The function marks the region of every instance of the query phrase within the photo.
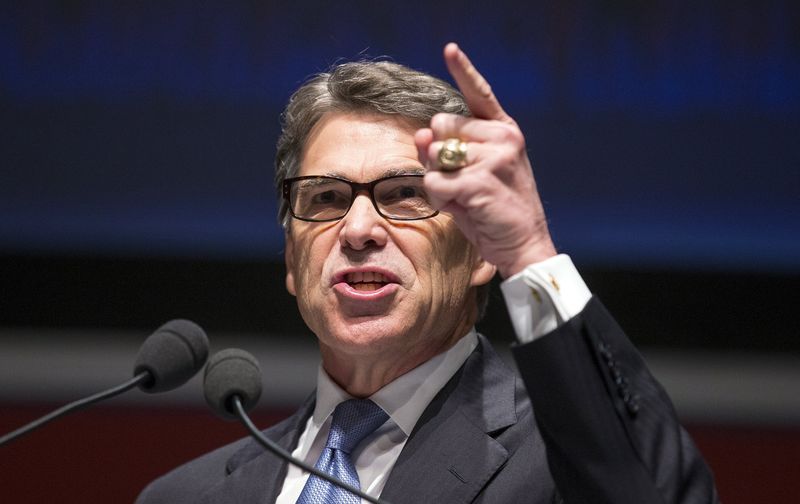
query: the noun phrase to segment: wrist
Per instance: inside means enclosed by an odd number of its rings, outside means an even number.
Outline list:
[[[539,240],[532,244],[520,249],[518,253],[514,254],[511,261],[497,265],[498,271],[502,278],[506,279],[522,271],[530,265],[541,262],[556,256],[558,253],[552,241],[549,236],[545,239]]]

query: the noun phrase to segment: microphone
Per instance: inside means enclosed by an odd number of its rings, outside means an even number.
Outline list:
[[[68,404],[1,437],[0,442],[1,446],[56,419],[69,413],[86,407],[102,400],[116,396],[137,386],[146,393],[154,393],[172,390],[185,383],[201,369],[207,359],[209,343],[205,332],[196,324],[187,320],[177,319],[165,323],[146,339],[140,348],[134,367],[134,377],[120,385]]]
[[[134,365],[134,375],[147,374],[146,378],[141,381],[138,385],[140,389],[147,393],[156,393],[168,391],[176,388],[185,383],[203,367],[208,357],[209,342],[204,330],[192,321],[181,319],[175,319],[164,324],[149,337],[145,341],[141,346]]]
[[[247,413],[257,402],[261,394],[261,371],[257,359],[249,353],[240,349],[230,348],[218,352],[209,359],[204,375],[204,394],[207,402],[214,412],[225,419],[238,419],[244,424],[252,437],[270,452],[311,474],[327,481],[374,504],[390,504],[384,501],[368,495],[362,491],[302,461],[292,457],[290,453],[268,438],[254,425]]]

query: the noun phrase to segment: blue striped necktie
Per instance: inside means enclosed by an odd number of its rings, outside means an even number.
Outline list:
[[[333,412],[331,426],[326,445],[315,465],[317,469],[321,470],[356,488],[360,488],[360,482],[354,465],[350,457],[352,450],[366,437],[373,432],[388,419],[388,415],[371,400],[361,399],[351,399],[339,404]],[[296,504],[360,504],[361,498],[326,481],[311,475],[307,481]]]

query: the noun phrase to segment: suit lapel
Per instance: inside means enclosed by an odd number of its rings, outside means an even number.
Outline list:
[[[461,368],[437,395],[421,416],[391,472],[380,498],[390,502],[446,502],[454,504],[471,502],[509,458],[508,452],[493,436],[517,422],[515,407],[515,376],[502,362],[484,338],[480,336],[480,343]],[[201,503],[273,503],[282,488],[287,468],[284,462],[253,441],[231,456],[227,466],[228,476],[205,495]],[[264,433],[289,452],[293,449],[308,417],[314,409],[313,395],[295,414]]]
[[[282,488],[287,469],[287,463],[272,453],[267,451],[259,444],[253,440],[231,457],[226,466],[227,476],[222,482],[214,487],[206,494],[201,502],[218,504],[227,503],[257,503],[261,504],[275,501]],[[304,427],[304,423],[313,410],[314,403],[313,394],[295,414],[264,432],[265,435],[287,451],[293,450]]]
[[[503,466],[509,455],[506,449],[491,435],[516,423],[514,395],[515,378],[512,374],[482,337],[479,345],[462,367],[428,406],[413,431],[390,475],[381,497],[390,502],[441,502],[456,503],[471,502],[496,472]]]

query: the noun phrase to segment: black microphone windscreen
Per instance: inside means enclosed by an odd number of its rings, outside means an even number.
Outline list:
[[[149,393],[162,392],[174,389],[186,382],[202,368],[208,356],[209,343],[205,332],[196,324],[188,320],[176,319],[166,323],[149,336],[140,349],[134,367],[134,376],[146,370],[150,374],[150,378],[139,385],[142,390]]]
[[[237,419],[231,405],[231,398],[235,395],[239,397],[245,410],[251,409],[257,402],[261,394],[261,371],[257,359],[249,353],[241,349],[230,348],[218,352],[211,357],[205,370],[204,381],[204,395],[209,406],[220,416],[227,419]]]

